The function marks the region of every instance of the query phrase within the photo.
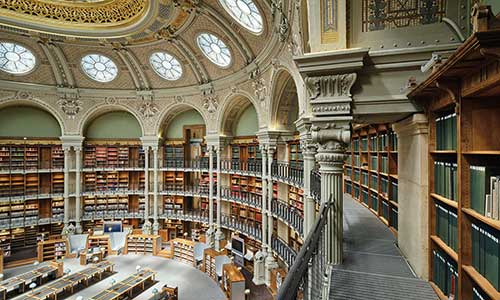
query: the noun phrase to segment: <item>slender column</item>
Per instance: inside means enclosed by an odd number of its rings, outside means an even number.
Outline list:
[[[64,157],[64,190],[63,194],[64,202],[64,229],[67,229],[69,224],[69,162],[70,146],[67,146],[63,145]],[[65,230],[62,231],[65,232]]]
[[[264,145],[260,145],[260,148],[262,156],[262,177],[261,175],[262,183],[262,202],[261,204],[262,208],[261,212],[262,216],[261,248],[254,256],[254,274],[253,281],[255,285],[260,285],[265,283],[265,259],[267,256],[267,207],[267,179],[266,175],[267,169],[267,149]]]
[[[145,163],[145,184],[144,188],[145,206],[144,214],[145,224],[149,222],[149,146],[143,146],[144,147]]]
[[[216,225],[217,227],[215,235],[215,247],[216,251],[221,251],[221,243],[223,239],[224,241],[224,235],[222,231],[221,224],[221,179],[220,181],[221,175],[221,158],[222,150],[220,145],[216,148],[217,156],[217,208]]]
[[[81,199],[81,170],[82,152],[82,148],[80,147],[74,147],[76,160],[75,167],[76,167],[75,180],[75,189],[76,213],[75,220],[76,222],[75,229],[77,233],[82,233],[81,220],[81,206],[82,208]]]
[[[153,208],[153,232],[154,234],[158,234],[159,229],[158,214],[158,146],[156,145],[152,147],[153,149],[154,168],[153,171],[153,199],[154,203]]]
[[[312,196],[311,185],[311,172],[314,168],[315,163],[316,147],[310,140],[304,140],[301,142],[302,146],[302,151],[304,162],[303,168],[304,168],[303,180],[304,186],[304,218],[303,222],[304,234],[304,239],[308,234],[312,228],[316,218],[315,214],[316,208],[315,202]]]
[[[329,140],[328,142],[319,144],[318,154],[316,156],[320,166],[321,182],[321,202],[333,201],[333,207],[329,211],[325,236],[327,260],[328,264],[338,264],[342,263],[343,257],[343,200],[342,177],[342,168],[345,155],[344,148],[340,145],[344,142]],[[346,130],[347,136],[349,134]]]
[[[272,248],[272,244],[273,222],[272,210],[273,192],[273,185],[271,167],[273,160],[273,155],[276,148],[269,146],[267,154],[268,158],[267,159],[268,170],[267,174],[268,182],[267,188],[268,194],[268,200],[267,208],[268,216],[268,254],[265,260],[265,279],[266,285],[271,286],[271,270],[278,267],[276,260],[273,255]]]
[[[209,224],[209,228],[207,234],[207,239],[209,246],[213,248],[214,246],[214,226],[213,222],[214,218],[214,192],[213,163],[213,155],[214,149],[212,145],[209,145],[208,148],[209,170]],[[220,179],[218,176],[217,180],[220,181]]]

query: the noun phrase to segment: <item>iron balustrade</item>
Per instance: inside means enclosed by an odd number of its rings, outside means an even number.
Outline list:
[[[204,169],[208,170],[209,168],[209,157],[200,157],[195,159],[189,160],[168,159],[164,159],[162,168],[173,169]],[[216,165],[216,157],[213,157],[214,167],[215,169]]]
[[[226,171],[237,171],[245,173],[256,174],[261,174],[262,172],[262,161],[258,159],[251,159],[245,160],[233,159],[231,160],[221,160],[221,170]],[[216,166],[215,164],[214,167]]]
[[[299,163],[295,162],[292,163],[274,160],[271,165],[271,175],[276,178],[281,180],[290,182],[297,185],[303,185],[303,178],[304,174],[303,167],[303,163]]]
[[[292,266],[296,258],[297,254],[294,249],[289,246],[283,241],[279,238],[277,238],[273,236],[271,242],[271,246],[274,251],[283,259],[289,267]]]
[[[320,203],[321,193],[321,175],[319,171],[320,170],[314,169],[316,170],[311,170],[310,179],[310,185],[311,195],[317,203]]]
[[[325,233],[327,229],[327,217],[330,211],[333,207],[332,197],[330,195],[330,201],[323,203],[319,214],[313,227],[309,233],[293,264],[288,272],[289,276],[286,276],[284,281],[278,292],[277,300],[295,300],[299,299],[310,300],[316,300],[323,299],[322,296],[328,282],[325,278],[328,266],[326,262],[326,248]]]
[[[298,210],[279,200],[273,200],[271,203],[271,212],[283,220],[296,230],[303,237],[303,217]]]

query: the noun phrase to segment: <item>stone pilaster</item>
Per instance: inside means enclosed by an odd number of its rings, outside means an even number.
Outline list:
[[[262,216],[262,224],[261,249],[255,254],[254,259],[254,273],[253,282],[257,285],[265,284],[265,260],[267,256],[267,224],[267,193],[264,191],[267,191],[267,179],[266,175],[267,169],[267,147],[261,144],[260,148],[262,156],[262,197],[262,206],[261,210]]]
[[[75,153],[75,200],[76,204],[75,213],[75,227],[76,233],[82,233],[81,218],[82,215],[81,212],[82,205],[81,200],[81,171],[82,165],[81,167],[82,157],[82,148],[83,147],[79,146],[74,147]]]
[[[144,161],[145,183],[144,191],[145,203],[144,218],[143,233],[158,232],[159,229],[158,216],[158,150],[159,140],[157,136],[145,136],[141,138],[142,144],[144,151],[145,163]],[[149,197],[150,181],[150,168],[149,163],[150,159],[150,151],[153,150],[153,198],[155,202],[153,209],[153,223],[152,225],[149,219],[150,215],[150,201]],[[155,153],[155,148],[156,150],[156,156]]]
[[[341,264],[343,257],[343,203],[342,168],[345,157],[345,149],[350,140],[350,124],[352,120],[352,112],[351,107],[352,99],[350,91],[357,77],[356,73],[307,77],[305,81],[308,89],[313,114],[311,132],[312,141],[317,144],[318,148],[316,159],[320,166],[321,182],[321,202],[333,201],[333,209],[329,211],[325,237],[327,262],[331,264]]]
[[[222,147],[219,145],[220,146],[216,148],[217,160],[217,209],[216,222],[215,243],[215,247],[216,251],[221,251],[221,242],[225,239],[224,235],[222,231],[221,222],[221,182],[220,177],[221,179],[221,163]]]

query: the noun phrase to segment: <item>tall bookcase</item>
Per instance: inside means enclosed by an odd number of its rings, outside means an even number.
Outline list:
[[[499,263],[500,257],[500,223],[498,211],[499,206],[500,146],[497,130],[500,126],[500,104],[498,100],[500,93],[498,86],[500,79],[500,71],[498,67],[498,49],[500,45],[500,27],[490,27],[500,20],[495,18],[488,7],[480,7],[473,16],[474,34],[466,40],[462,46],[440,66],[423,82],[414,88],[408,95],[424,107],[428,117],[429,127],[429,265],[431,282],[441,299],[447,299],[450,293],[455,293],[455,299],[500,299]],[[457,288],[451,288],[454,282]]]
[[[374,214],[378,216],[383,223],[390,227],[393,232],[397,234],[398,224],[398,209],[397,188],[398,184],[397,165],[398,156],[397,147],[397,136],[390,128],[389,124],[373,124],[371,125],[359,125],[354,127],[351,143],[347,151],[348,157],[344,166],[344,191],[370,209]]]

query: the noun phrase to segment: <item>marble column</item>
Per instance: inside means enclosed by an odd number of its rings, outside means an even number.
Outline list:
[[[63,233],[68,228],[69,222],[69,206],[70,208],[69,201],[69,158],[71,146],[69,146],[63,145],[64,157],[64,189],[63,193],[64,203],[64,226]]]
[[[342,182],[343,166],[343,162],[345,158],[345,147],[350,139],[350,132],[348,128],[338,129],[326,129],[313,132],[313,138],[318,144],[318,152],[315,157],[320,166],[321,182],[321,202],[329,202],[333,203],[331,208],[327,216],[327,227],[325,233],[327,263],[332,264],[341,264],[343,259],[343,187]]]
[[[215,244],[214,237],[215,232],[214,231],[214,226],[213,222],[214,218],[214,179],[213,174],[214,170],[213,161],[213,156],[214,148],[212,145],[208,145],[207,150],[208,150],[209,168],[209,194],[208,198],[209,202],[209,227],[207,233],[207,242],[210,247],[213,248]],[[220,177],[216,179],[220,182]]]
[[[302,140],[301,143],[302,151],[304,162],[303,168],[304,172],[304,176],[303,180],[304,186],[304,218],[303,222],[304,234],[305,239],[312,228],[314,224],[316,217],[316,204],[312,196],[311,185],[311,172],[314,168],[315,164],[316,146],[311,140]]]
[[[220,181],[221,175],[221,161],[222,149],[220,145],[216,148],[217,158],[217,207],[216,226],[217,226],[215,234],[215,247],[216,251],[220,251],[222,250],[221,246],[221,242],[225,239],[224,235],[222,231],[221,222],[221,179]]]
[[[158,146],[156,145],[152,147],[153,151],[154,168],[153,171],[153,225],[153,232],[154,234],[158,234],[159,229],[158,214]]]
[[[82,215],[81,212],[82,205],[81,200],[81,173],[82,151],[82,147],[74,147],[75,153],[75,167],[76,171],[75,176],[75,199],[76,203],[75,220],[75,227],[76,233],[82,233],[81,218]]]
[[[271,270],[279,267],[278,266],[277,262],[273,255],[272,248],[273,221],[272,211],[273,191],[273,185],[271,168],[273,160],[274,153],[276,148],[272,146],[268,146],[267,158],[268,170],[267,175],[268,183],[267,187],[268,197],[267,201],[268,223],[268,235],[267,239],[268,245],[268,254],[265,260],[265,266],[266,272],[265,277],[266,285],[271,286]]]
[[[144,224],[148,224],[149,226],[149,146],[143,146],[144,150],[145,162],[144,166],[145,170],[144,169],[145,175],[145,180],[144,178],[145,183],[144,188],[145,206],[144,213],[144,220],[145,220]]]
[[[266,176],[267,164],[267,149],[264,145],[260,145],[260,149],[262,154],[262,197],[261,210],[262,218],[261,249],[258,250],[254,257],[254,275],[253,280],[254,284],[258,285],[265,284],[265,260],[267,256],[267,207],[267,180]]]

